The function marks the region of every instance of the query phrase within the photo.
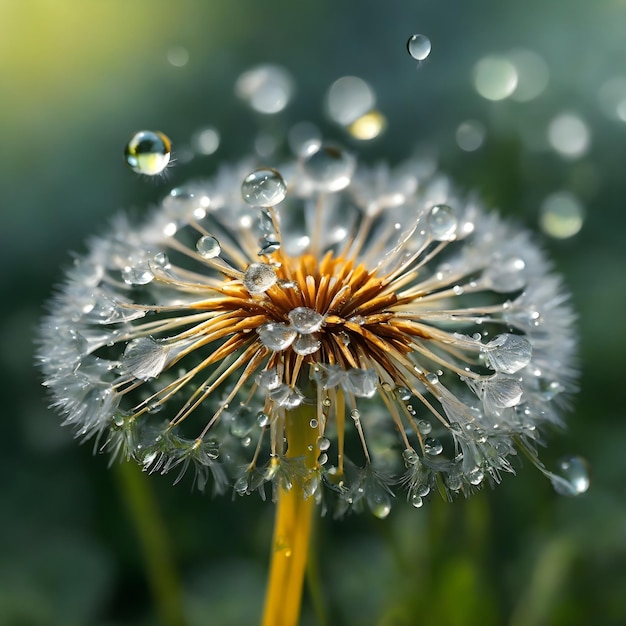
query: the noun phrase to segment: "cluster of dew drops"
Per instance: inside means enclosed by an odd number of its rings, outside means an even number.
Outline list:
[[[135,173],[150,177],[162,175],[171,162],[172,141],[162,132],[155,130],[142,130],[133,134],[124,149],[125,162]],[[243,180],[241,189],[243,198],[248,204],[264,209],[276,206],[286,197],[286,185],[278,172],[271,168],[261,168],[251,173]],[[556,491],[562,495],[573,496],[585,493],[590,485],[590,471],[587,461],[579,456],[566,456],[557,463],[558,474],[552,482]],[[277,277],[273,267],[263,263],[252,263],[246,271],[243,282],[249,293],[263,293],[276,283]],[[412,34],[406,44],[407,51],[412,58],[421,63],[429,57],[432,47],[430,38],[423,34]],[[210,234],[200,238],[196,245],[198,253],[205,258],[216,258],[221,252],[220,242]],[[268,228],[270,232],[263,237],[260,254],[268,254],[278,249],[279,243]],[[272,329],[268,329],[266,341],[277,349],[281,349],[282,342],[291,341],[291,337],[274,336]],[[317,346],[306,347],[306,334],[299,337],[304,350],[316,351]],[[442,214],[434,218],[446,222],[443,209]]]

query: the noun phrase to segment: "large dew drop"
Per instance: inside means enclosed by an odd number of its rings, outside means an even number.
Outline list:
[[[448,241],[455,238],[458,224],[458,221],[453,209],[447,205],[441,204],[432,207],[428,215],[428,223],[431,234],[434,240],[441,241]]]
[[[335,192],[343,189],[349,185],[356,166],[356,161],[352,155],[341,148],[331,144],[322,144],[317,150],[308,154],[302,161],[302,167],[305,174],[314,187],[323,191]]]
[[[218,240],[212,236],[208,235],[200,238],[196,244],[196,248],[199,254],[204,258],[209,259],[217,257],[221,252],[221,247]]]
[[[139,379],[144,380],[148,380],[157,377],[163,370],[166,364],[169,350],[168,348],[149,337],[143,337],[132,340],[128,343],[122,357],[122,365],[125,371]]]
[[[485,402],[497,408],[506,408],[515,406],[520,403],[523,393],[523,389],[519,382],[512,378],[503,378],[497,377],[485,384],[484,392]]]
[[[137,173],[152,176],[160,174],[167,166],[170,160],[171,148],[171,143],[168,137],[160,131],[151,131],[145,130],[135,133],[126,146],[124,151],[125,159],[130,168]]]
[[[430,39],[426,36],[422,34],[414,34],[407,40],[407,49],[412,58],[418,61],[423,61],[429,56],[432,46]]]
[[[558,494],[569,496],[577,496],[583,494],[589,489],[590,483],[590,472],[588,464],[586,460],[579,456],[569,456],[561,460],[558,465],[560,475],[551,475],[551,481],[555,490]]]
[[[525,337],[508,333],[495,336],[484,348],[486,355],[487,363],[493,370],[510,374],[515,373],[527,366],[530,362],[532,357],[532,345]]]
[[[310,334],[319,331],[324,320],[323,316],[314,310],[306,307],[298,307],[293,309],[289,312],[288,317],[292,326],[298,333],[305,334]]]
[[[492,264],[485,271],[483,278],[491,289],[498,293],[508,293],[522,289],[527,283],[526,263],[522,258],[513,256],[505,259],[494,259]]]
[[[268,348],[275,351],[282,351],[288,348],[297,337],[297,332],[285,324],[270,322],[258,327],[257,332],[262,343]]]
[[[247,267],[243,280],[243,285],[250,294],[259,294],[263,293],[272,287],[278,280],[275,269],[270,265],[262,263],[252,263]]]
[[[243,199],[249,205],[257,207],[274,207],[285,199],[287,191],[287,187],[285,182],[279,172],[271,168],[262,168],[251,173],[244,179],[241,189]]]

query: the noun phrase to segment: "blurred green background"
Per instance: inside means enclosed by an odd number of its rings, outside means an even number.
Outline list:
[[[579,233],[561,239],[538,233],[573,294],[581,335],[581,387],[564,433],[552,432],[543,458],[550,467],[564,454],[582,454],[592,466],[592,489],[575,500],[556,495],[547,480],[528,464],[497,489],[451,505],[436,499],[415,511],[399,498],[385,521],[366,516],[319,520],[317,543],[326,622],[319,621],[310,593],[305,599],[302,624],[403,626],[412,625],[616,625],[626,623],[626,423],[624,419],[625,284],[626,112],[626,8],[625,0],[475,1],[318,0],[314,2],[260,1],[1,1],[0,6],[0,95],[1,288],[0,361],[3,404],[0,437],[0,624],[8,626],[122,626],[162,624],[151,595],[138,531],[128,510],[124,478],[88,445],[79,446],[48,407],[33,360],[33,335],[46,300],[76,251],[121,208],[140,211],[190,175],[213,174],[218,164],[251,153],[259,131],[278,136],[297,121],[316,122],[325,135],[358,150],[361,160],[398,162],[419,147],[436,150],[441,166],[465,187],[478,189],[489,204],[540,232],[540,212],[554,192],[569,192],[564,210],[583,224]],[[181,581],[188,625],[248,626],[259,622],[273,513],[270,503],[190,492],[190,481],[171,487],[171,476],[146,479],[167,532]],[[134,130],[156,128],[168,133],[182,162],[194,133],[210,125],[220,132],[218,151],[170,169],[168,181],[139,178],[123,165],[122,148]],[[325,116],[323,101],[329,85],[342,75],[358,75],[370,84],[389,126],[377,140],[358,142]],[[530,98],[521,91],[496,102],[480,95],[478,60],[522,48],[538,54],[545,88]],[[233,93],[237,77],[252,66],[269,61],[283,66],[295,77],[296,93],[279,118],[257,115]],[[409,35],[425,32],[434,46],[428,59],[418,65],[405,50]],[[471,119],[469,136],[458,126]]]

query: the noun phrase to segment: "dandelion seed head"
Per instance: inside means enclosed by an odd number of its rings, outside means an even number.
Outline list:
[[[55,407],[81,439],[97,439],[97,449],[137,461],[147,472],[176,472],[176,482],[191,467],[200,488],[210,482],[217,492],[232,486],[239,495],[300,482],[308,496],[320,499],[325,488],[337,514],[365,509],[382,518],[389,514],[395,493],[403,488],[411,505],[419,509],[435,490],[450,498],[502,480],[503,473],[513,473],[515,456],[522,451],[552,480],[557,480],[536,457],[547,424],[561,424],[561,413],[576,383],[574,318],[561,282],[529,235],[484,209],[476,196],[462,194],[430,161],[410,160],[396,167],[358,165],[356,156],[334,143],[320,142],[291,161],[266,163],[256,170],[247,162],[222,168],[212,180],[173,189],[143,223],[133,225],[121,216],[74,261],[41,326],[38,358]],[[290,457],[286,421],[304,415],[302,428],[312,429],[313,463]]]

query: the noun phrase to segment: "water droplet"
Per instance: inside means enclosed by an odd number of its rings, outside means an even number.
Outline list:
[[[515,373],[527,366],[530,362],[532,357],[532,345],[525,337],[518,335],[505,333],[496,336],[488,343],[484,347],[488,366],[494,370],[510,374]]]
[[[328,438],[324,437],[319,437],[316,442],[318,447],[320,451],[325,451],[329,449],[331,444],[330,440]]]
[[[539,378],[539,388],[541,395],[544,400],[549,401],[553,400],[559,393],[563,392],[564,388],[562,384],[557,381],[552,381],[545,378]]]
[[[407,40],[407,49],[411,57],[418,61],[423,61],[429,56],[432,47],[430,39],[426,36],[422,34],[414,34]]]
[[[196,244],[196,248],[199,254],[204,258],[209,259],[217,257],[221,252],[221,247],[219,242],[215,237],[208,235],[200,238]]]
[[[294,351],[298,354],[304,356],[312,354],[318,351],[321,346],[321,342],[315,335],[307,334],[305,335],[299,335],[293,345]]]
[[[523,388],[517,380],[510,378],[495,377],[495,378],[487,382],[484,387],[485,401],[489,403],[495,407],[502,408],[512,407],[520,403],[523,393]]]
[[[260,373],[256,378],[256,382],[262,389],[271,390],[277,388],[281,384],[281,380],[276,369],[275,368],[271,368]]]
[[[380,519],[383,519],[387,517],[391,511],[391,499],[389,494],[383,486],[376,483],[369,485],[366,491],[365,496],[367,504],[373,515]]]
[[[343,126],[347,126],[370,111],[375,106],[375,94],[371,86],[362,79],[354,76],[345,76],[336,80],[329,89],[326,96],[326,109],[329,117],[335,122]]]
[[[569,159],[575,159],[584,155],[587,151],[589,147],[591,139],[589,127],[581,117],[573,113],[562,113],[554,118],[550,123],[548,129],[548,140],[553,149],[563,157]]]
[[[287,191],[286,183],[279,172],[271,168],[261,168],[251,173],[244,179],[241,189],[243,199],[249,205],[257,207],[274,207],[285,199]]]
[[[343,384],[344,389],[358,397],[372,397],[376,392],[376,386],[378,382],[378,376],[375,370],[371,369],[364,370],[362,369],[351,369],[346,372]]]
[[[263,293],[272,287],[278,280],[274,267],[268,264],[260,263],[253,263],[248,266],[245,272],[243,280],[243,285],[250,294],[259,294]]]
[[[270,322],[259,327],[257,331],[262,343],[268,348],[275,351],[282,351],[288,348],[297,337],[297,332],[285,324]]]
[[[437,438],[427,437],[424,441],[424,449],[425,453],[431,455],[435,456],[439,454],[443,451],[443,445]]]
[[[439,378],[437,374],[435,373],[429,373],[425,376],[425,380],[431,385],[435,385],[439,383]]]
[[[279,250],[281,246],[280,242],[277,235],[273,233],[262,236],[259,241],[260,249],[258,253],[259,256],[264,256],[269,255]]]
[[[571,237],[578,233],[582,227],[584,219],[584,209],[579,199],[572,193],[565,191],[561,191],[552,194],[545,198],[541,207],[539,221],[541,229],[548,235],[556,238],[563,239]]]
[[[149,337],[143,337],[132,340],[128,343],[122,357],[122,364],[125,370],[137,378],[143,380],[147,380],[157,377],[163,370],[166,364],[169,350],[168,348]]]
[[[477,443],[482,444],[486,443],[488,439],[487,433],[482,429],[478,428],[477,428],[473,431],[473,435]]]
[[[403,402],[409,401],[412,395],[410,390],[408,388],[404,387],[398,387],[397,390],[398,396]]]
[[[454,491],[458,491],[462,486],[462,477],[458,474],[449,474],[447,480],[447,485],[450,490]]]
[[[270,417],[267,413],[261,412],[260,411],[257,415],[257,424],[262,428],[267,427],[270,423]]]
[[[428,223],[431,235],[436,241],[448,241],[455,238],[458,224],[458,221],[453,209],[447,205],[441,204],[432,207],[428,215]]]
[[[332,404],[332,402],[330,398],[329,397],[325,397],[322,402],[322,404],[326,407],[330,407]]]
[[[310,334],[319,331],[325,318],[315,310],[305,307],[298,307],[293,309],[287,314],[293,328],[298,332],[302,334]]]
[[[356,166],[356,161],[352,155],[341,148],[331,144],[322,144],[317,150],[306,155],[302,161],[302,168],[311,183],[317,188],[324,191],[335,192],[345,188],[349,185]]]
[[[493,259],[492,264],[484,271],[483,278],[492,290],[498,293],[509,293],[523,288],[527,283],[526,265],[525,261],[519,257],[513,256],[502,259]]]
[[[318,464],[320,465],[324,465],[328,460],[328,455],[325,453],[321,453],[323,454],[320,454],[317,460]]]
[[[422,507],[424,503],[423,499],[419,494],[415,493],[411,495],[410,502],[413,507],[418,508]]]
[[[167,270],[171,269],[171,264],[168,257],[166,253],[162,252],[157,252],[154,256],[152,260],[153,266],[161,270]]]
[[[467,477],[468,481],[473,485],[477,486],[477,485],[481,484],[484,479],[484,473],[479,467],[475,467],[475,468],[468,472]]]
[[[160,174],[167,166],[170,159],[171,147],[171,143],[168,137],[160,131],[151,131],[145,130],[135,133],[126,146],[124,154],[127,163],[132,170],[140,174],[151,176]]]
[[[314,429],[318,427],[318,421],[316,418],[312,418],[309,423],[309,426]]]
[[[125,421],[123,415],[119,414],[115,414],[113,418],[113,424],[118,428],[123,426]]]
[[[154,400],[153,402],[149,403],[147,407],[148,413],[153,414],[155,414],[161,411],[164,407],[164,403],[158,400]]]
[[[125,266],[121,271],[121,275],[124,282],[129,285],[144,285],[149,283],[154,279],[154,275],[151,270],[147,261],[141,261],[131,265]]]
[[[406,448],[402,453],[403,459],[406,466],[409,467],[416,465],[419,461],[419,457],[416,451],[411,448]]]
[[[456,130],[456,140],[459,147],[466,152],[472,152],[477,150],[483,145],[486,135],[486,131],[485,127],[481,122],[474,120],[468,120],[461,123]]]
[[[422,435],[429,435],[432,430],[432,426],[430,422],[426,420],[421,420],[417,423],[418,429]]]
[[[243,73],[237,80],[235,86],[235,92],[237,96],[248,102],[251,107],[256,111],[263,114],[276,114],[283,110],[287,105],[293,93],[293,81],[291,75],[282,67],[269,64],[265,64],[253,68]]]
[[[569,456],[562,459],[558,464],[558,469],[561,476],[555,475],[551,479],[554,488],[560,495],[573,496],[581,495],[589,489],[590,483],[590,469],[586,460],[579,456]]]

